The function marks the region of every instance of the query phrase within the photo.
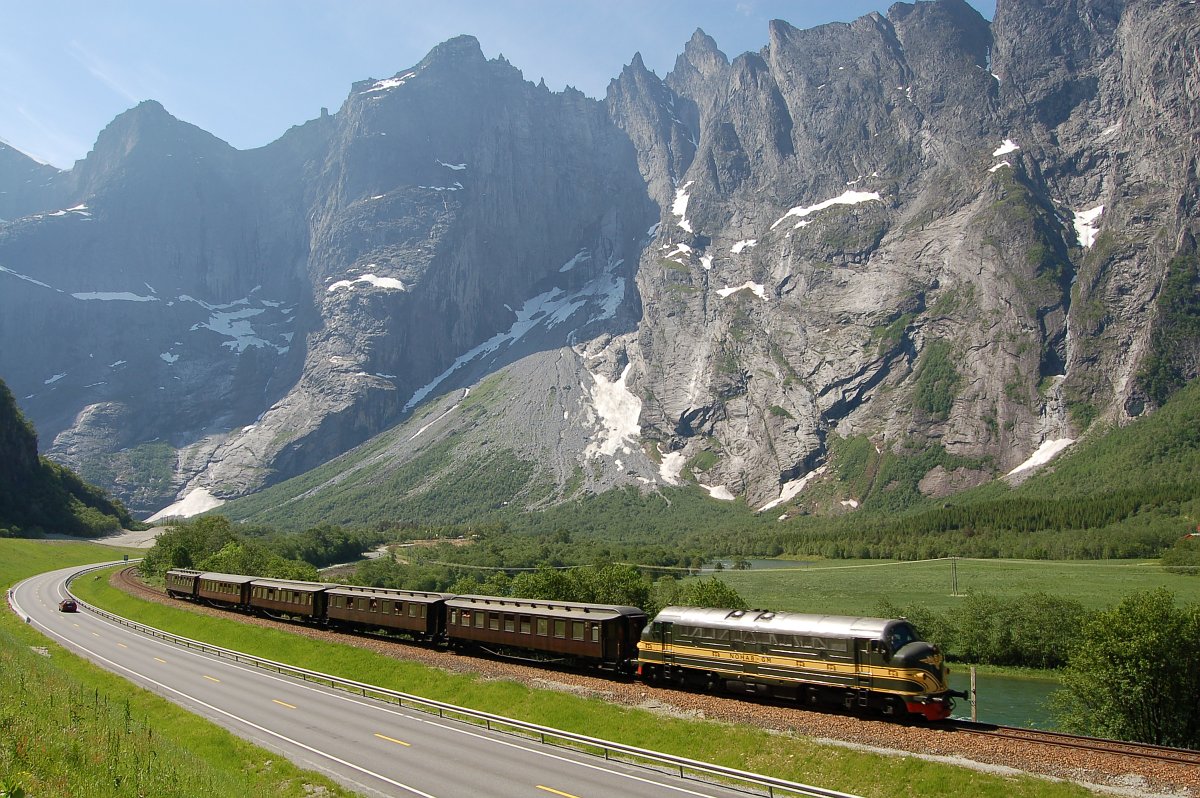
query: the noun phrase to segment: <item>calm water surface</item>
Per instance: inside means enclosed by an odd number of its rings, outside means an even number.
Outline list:
[[[1056,730],[1055,719],[1048,709],[1047,700],[1059,687],[1058,681],[1050,679],[999,676],[979,674],[976,679],[977,691],[977,719],[981,722],[1047,730]],[[951,662],[951,675],[950,682],[953,689],[965,691],[969,690],[969,667]],[[967,699],[957,699],[953,718],[971,719],[971,705]]]

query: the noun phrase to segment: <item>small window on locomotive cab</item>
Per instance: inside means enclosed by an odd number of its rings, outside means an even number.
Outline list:
[[[554,638],[566,638],[566,620],[554,619]]]
[[[548,619],[538,617],[536,624],[536,634],[539,636],[548,636]]]

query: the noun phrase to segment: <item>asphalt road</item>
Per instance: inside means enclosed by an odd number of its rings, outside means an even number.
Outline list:
[[[66,579],[79,568],[69,568],[30,578],[13,588],[14,603],[32,625],[68,649],[200,715],[265,748],[281,753],[302,767],[322,772],[349,788],[369,796],[421,796],[425,798],[527,798],[692,797],[732,798],[742,793],[547,746],[473,726],[371,701],[182,648],[135,632],[85,611],[73,614],[57,612],[57,603],[65,594]]]

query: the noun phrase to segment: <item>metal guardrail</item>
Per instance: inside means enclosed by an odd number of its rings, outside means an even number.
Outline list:
[[[557,747],[602,757],[607,761],[614,761],[664,772],[677,773],[680,778],[706,782],[772,798],[790,796],[809,798],[862,798],[856,795],[799,783],[586,736],[458,706],[266,659],[184,637],[129,620],[84,602],[70,591],[70,581],[86,573],[111,567],[113,562],[81,569],[67,580],[67,594],[76,600],[80,608],[135,631],[183,647],[291,677],[396,705],[479,726]]]

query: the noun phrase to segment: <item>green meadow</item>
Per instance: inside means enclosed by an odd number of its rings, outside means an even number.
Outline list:
[[[1040,592],[1078,601],[1090,611],[1109,607],[1128,594],[1163,587],[1173,592],[1180,604],[1200,604],[1200,577],[1168,573],[1154,561],[1116,560],[1043,561],[1039,560],[987,560],[959,558],[924,561],[877,561],[839,560],[817,561],[806,567],[784,562],[757,561],[751,570],[723,570],[717,575],[737,591],[752,607],[782,611],[859,615],[872,615],[884,600],[902,608],[919,604],[941,613],[956,608],[968,592],[1010,599]]]

